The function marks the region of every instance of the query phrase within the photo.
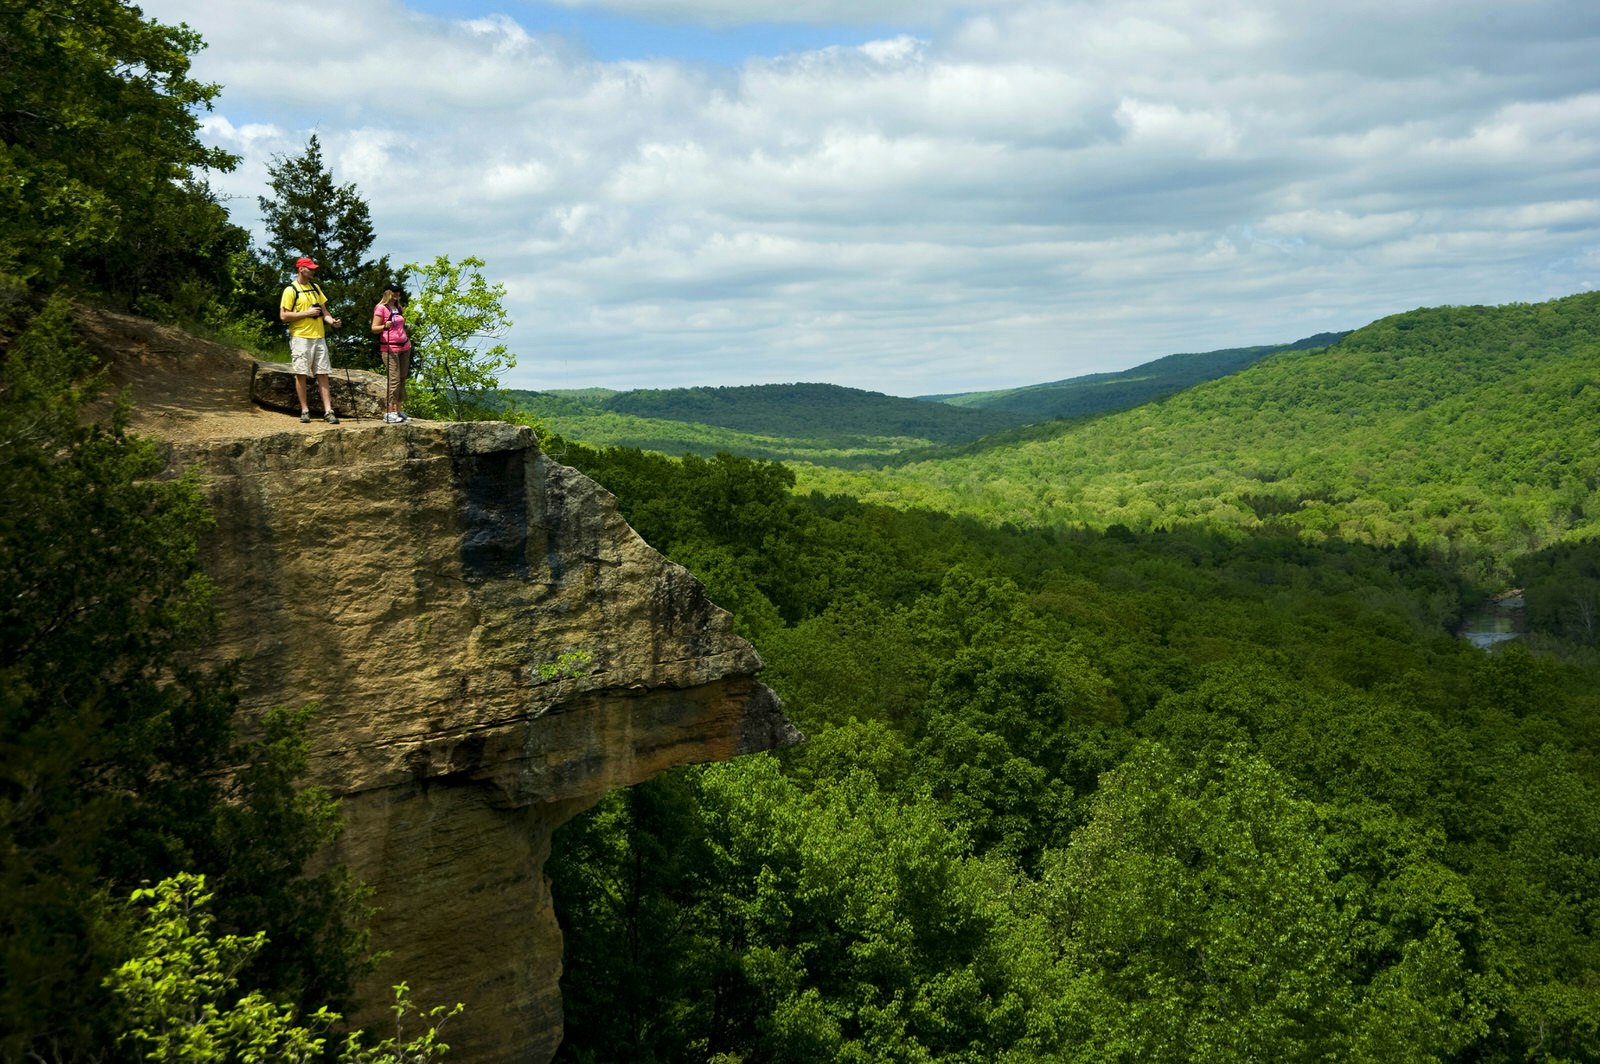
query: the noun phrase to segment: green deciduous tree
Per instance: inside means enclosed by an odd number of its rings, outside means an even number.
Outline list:
[[[217,933],[204,877],[183,873],[132,893],[137,924],[132,957],[114,969],[105,981],[120,1005],[120,1044],[139,1049],[141,1060],[194,1064],[303,1064],[324,1058],[329,1031],[342,1017],[322,1005],[302,1018],[295,1007],[271,1000],[259,991],[240,991],[239,974],[267,943],[264,932],[246,936]],[[463,1011],[459,1003],[452,1011],[438,1006],[419,1015],[427,1030],[404,1044],[399,1035],[368,1046],[359,1032],[346,1035],[335,1058],[342,1064],[426,1064],[449,1051],[438,1035],[443,1022]],[[393,1008],[398,1031],[413,1010],[405,983],[398,985]]]
[[[133,1044],[148,1061],[280,1060],[297,1064],[311,1060],[324,1044],[322,1033],[335,1017],[322,1007],[308,1017],[309,1027],[297,1024],[294,1008],[272,1002],[257,991],[236,994],[239,973],[266,942],[263,932],[247,937],[215,934],[204,877],[184,874],[132,892],[132,905],[146,908],[134,937],[134,955],[112,971],[105,981],[122,1008],[126,1028],[120,1041]]]
[[[668,773],[643,785],[609,793],[593,808],[560,831],[547,869],[560,888],[553,894],[565,941],[564,986],[567,1047],[561,1060],[677,1061],[708,1020],[703,1003],[729,975],[728,961],[709,936],[703,899],[712,864],[691,773]]]
[[[1044,848],[1063,845],[1073,824],[1076,789],[1091,790],[1100,771],[1112,766],[1100,760],[1099,751],[1113,749],[1103,741],[1103,717],[1111,712],[1106,681],[1075,656],[1053,647],[1017,640],[1018,645],[988,645],[964,649],[939,670],[926,705],[916,773],[968,828],[981,852],[994,847],[1029,866]]]
[[[738,973],[722,1003],[728,1041],[718,1046],[749,1060],[781,1062],[838,1061],[940,1061],[969,1064],[993,1060],[1010,1035],[1005,1010],[1007,964],[990,933],[993,916],[988,868],[969,857],[966,835],[924,797],[903,801],[886,796],[866,771],[821,781],[807,793],[782,776],[771,758],[750,758],[708,769],[703,784],[703,807],[719,861],[709,900],[723,920],[722,939],[736,950]]]
[[[1589,539],[1579,542],[1559,544],[1518,559],[1515,565],[1515,580],[1525,589],[1526,619],[1530,630],[1553,634],[1576,644],[1592,647],[1600,644],[1600,540]]]
[[[418,386],[408,394],[408,406],[421,416],[466,419],[485,401],[496,398],[501,373],[516,366],[516,358],[503,343],[493,343],[513,325],[502,306],[505,286],[487,281],[483,274],[484,261],[471,255],[455,263],[442,254],[427,264],[408,263],[405,270],[413,277],[408,328],[418,349],[413,364]]]
[[[233,168],[234,157],[200,143],[196,111],[209,108],[220,87],[190,77],[190,57],[204,45],[194,31],[145,19],[137,6],[122,0],[41,0],[8,6],[0,23],[0,273],[39,287],[63,282],[92,284],[132,305],[141,296],[169,300],[175,276],[219,290],[227,275],[215,268],[242,231],[231,229],[199,171]]]
[[[577,961],[564,980],[570,1027],[563,1060],[832,1062],[927,1061],[986,1063],[1013,1028],[1003,1006],[1006,960],[991,946],[989,869],[967,856],[965,835],[947,825],[936,803],[887,797],[865,771],[817,781],[809,792],[784,777],[772,758],[753,757],[643,785],[644,796],[612,797],[558,835],[552,874]]]
[[[1483,1037],[1487,1008],[1476,996],[1462,946],[1446,922],[1422,927],[1412,939],[1392,943],[1387,964],[1374,974],[1361,960],[1360,900],[1348,897],[1319,812],[1262,759],[1229,747],[1190,767],[1159,746],[1148,745],[1106,778],[1088,822],[1064,851],[1048,859],[1037,903],[1053,932],[1061,990],[1050,1013],[1036,1021],[1064,1036],[1064,1059],[1191,1062],[1201,1060],[1428,1062],[1444,1058]]]

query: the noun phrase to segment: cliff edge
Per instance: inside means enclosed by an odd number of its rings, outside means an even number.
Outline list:
[[[469,1011],[449,1030],[453,1061],[547,1062],[561,1038],[561,943],[543,870],[553,830],[612,788],[638,783],[664,769],[788,745],[799,740],[775,696],[755,679],[762,663],[693,576],[652,549],[629,528],[604,489],[541,452],[530,430],[501,423],[311,424],[250,402],[250,356],[138,320],[100,312],[85,322],[136,401],[134,429],[168,442],[170,471],[198,470],[218,523],[204,541],[204,569],[220,587],[221,634],[206,656],[242,662],[243,724],[274,706],[315,703],[310,780],[341,797],[347,828],[333,856],[375,889],[374,947],[389,954],[362,993],[378,1019],[390,984],[404,977],[422,1004],[465,1002]]]

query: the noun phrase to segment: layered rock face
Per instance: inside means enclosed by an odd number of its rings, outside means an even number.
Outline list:
[[[554,829],[610,789],[637,783],[671,766],[724,759],[799,741],[774,695],[754,679],[761,662],[694,578],[650,548],[625,524],[605,490],[541,453],[530,431],[509,425],[412,423],[174,443],[171,467],[199,469],[219,523],[207,540],[205,569],[220,586],[224,626],[214,656],[242,660],[245,721],[277,705],[316,704],[310,780],[342,797],[347,828],[334,856],[375,889],[374,947],[391,954],[362,992],[374,1020],[402,977],[423,1005],[465,1002],[468,1011],[446,1030],[454,1062],[544,1062],[561,1040],[560,941],[542,868]]]

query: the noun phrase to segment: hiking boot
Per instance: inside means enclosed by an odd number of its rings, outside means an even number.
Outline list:
[[[335,413],[331,410],[325,415],[324,419],[327,423],[335,425],[339,424],[339,419]]]
[[[385,414],[383,419],[385,423],[394,424],[401,423],[404,419],[398,412],[390,411]]]
[[[301,423],[310,423],[311,419],[311,415],[309,410],[302,410],[299,419]]]
[[[397,421],[402,423],[407,422],[411,419],[402,412],[396,412]]]

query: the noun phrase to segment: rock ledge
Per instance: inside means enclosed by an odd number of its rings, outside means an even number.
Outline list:
[[[799,741],[775,696],[755,679],[761,661],[691,575],[650,548],[623,521],[611,496],[588,478],[543,456],[531,432],[509,424],[413,423],[171,442],[169,468],[199,470],[218,520],[205,545],[204,569],[219,586],[224,630],[206,657],[241,660],[245,722],[278,705],[316,704],[310,780],[342,797],[347,829],[334,855],[376,890],[375,947],[390,954],[363,992],[378,1019],[391,983],[405,977],[422,1004],[464,1002],[469,1010],[450,1030],[453,1062],[548,1061],[561,1037],[560,940],[543,871],[552,830],[610,789],[636,783],[672,766],[723,759]]]

